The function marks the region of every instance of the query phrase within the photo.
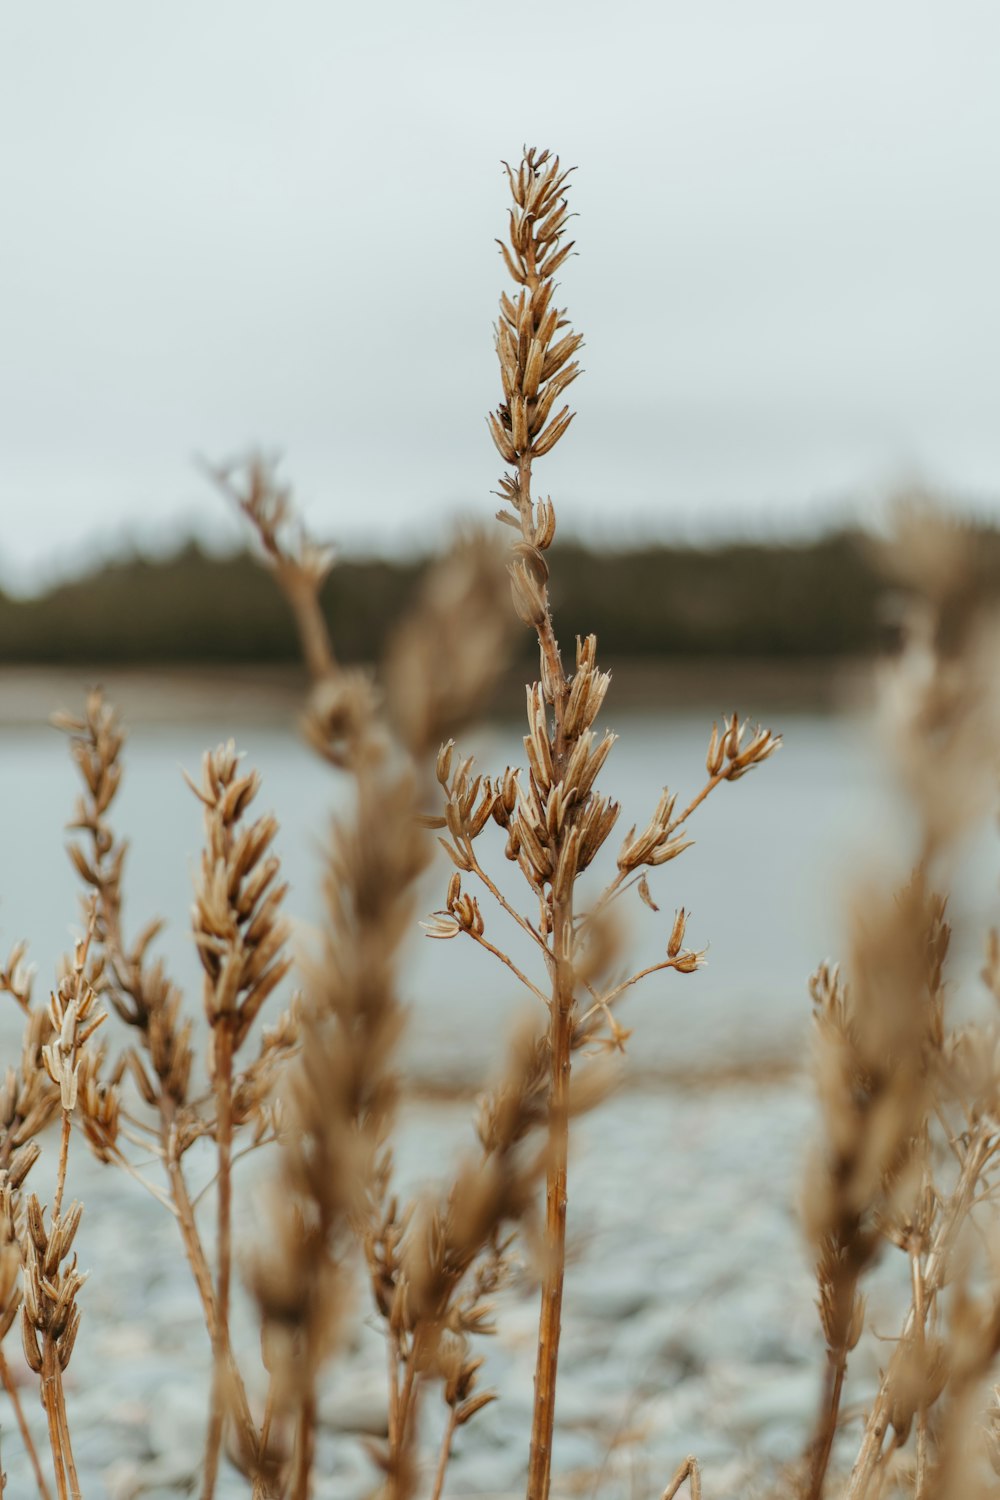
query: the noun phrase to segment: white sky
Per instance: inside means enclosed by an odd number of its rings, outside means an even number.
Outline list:
[[[283,450],[314,529],[349,544],[391,548],[432,536],[456,511],[485,510],[500,470],[483,418],[498,396],[490,329],[503,272],[492,238],[503,230],[506,188],[497,163],[526,141],[550,145],[579,168],[573,193],[579,254],[562,269],[562,297],[587,340],[575,428],[537,473],[566,526],[616,537],[810,527],[914,476],[988,503],[1000,493],[1000,6],[993,0],[667,0],[488,5],[480,0],[270,0],[60,0],[6,0],[0,25],[0,581],[24,587],[93,553],[191,530],[227,535],[224,507],[192,468],[195,453],[224,458],[255,443]]]

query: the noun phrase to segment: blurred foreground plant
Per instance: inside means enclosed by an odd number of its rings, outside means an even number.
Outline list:
[[[848,1358],[865,1333],[864,1275],[887,1248],[903,1254],[910,1304],[864,1421],[860,1446],[843,1494],[853,1500],[893,1491],[928,1500],[996,1494],[1000,1463],[997,1415],[988,1377],[1000,1347],[1000,1263],[997,1258],[995,1165],[1000,1144],[1000,1021],[995,1010],[983,1021],[950,1021],[948,891],[956,847],[976,816],[995,798],[1000,714],[996,677],[1000,619],[974,589],[970,537],[923,506],[902,510],[897,541],[889,560],[909,598],[904,648],[883,685],[893,770],[912,807],[916,847],[912,874],[894,893],[873,886],[858,894],[846,974],[824,965],[811,982],[816,1022],[816,1075],[824,1131],[811,1163],[803,1214],[816,1259],[820,1315],[828,1353],[827,1382],[802,1488],[811,1500],[821,1497],[834,1450]],[[995,930],[988,934],[983,982],[1000,1005],[1000,941]]]

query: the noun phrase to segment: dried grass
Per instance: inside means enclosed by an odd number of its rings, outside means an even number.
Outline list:
[[[558,1382],[573,1119],[607,1092],[607,1056],[626,1047],[620,1003],[651,974],[692,975],[703,962],[682,906],[663,919],[663,957],[623,978],[619,902],[631,891],[656,913],[650,873],[685,854],[692,820],[707,796],[768,760],[780,739],[731,715],[710,729],[702,786],[684,806],[667,787],[645,826],[625,834],[595,900],[582,902],[579,878],[606,853],[620,807],[602,786],[616,738],[596,727],[611,686],[592,635],[578,641],[568,670],[553,625],[548,583],[557,510],[535,490],[534,466],[566,436],[574,415],[561,399],[578,376],[581,340],[557,305],[555,275],[568,258],[568,173],[550,153],[531,149],[507,175],[512,205],[501,257],[515,289],[502,295],[495,337],[503,395],[488,424],[504,463],[499,518],[516,534],[506,561],[481,535],[463,538],[430,577],[377,678],[338,665],[317,597],[334,559],[301,532],[287,488],[261,458],[212,472],[247,519],[293,611],[312,683],[303,729],[317,753],[352,786],[350,809],[330,824],[322,931],[290,994],[291,951],[273,816],[252,816],[259,783],[231,742],[207,754],[197,786],[205,830],[191,925],[202,968],[207,1054],[199,1060],[191,1005],[151,952],[158,921],[127,939],[122,908],[126,849],[112,822],[125,742],[119,718],[98,691],[61,723],[82,782],[69,851],[83,887],[85,937],[39,1006],[19,945],[0,977],[25,1019],[22,1055],[0,1087],[0,1341],[17,1322],[45,1412],[50,1454],[36,1454],[1,1347],[0,1374],[43,1494],[80,1495],[61,1377],[86,1330],[84,1285],[72,1250],[83,1207],[62,1205],[72,1177],[72,1127],[101,1162],[126,1172],[175,1219],[214,1360],[200,1496],[212,1500],[224,1460],[240,1469],[255,1500],[303,1499],[323,1486],[316,1459],[317,1398],[362,1287],[386,1340],[386,1437],[369,1448],[384,1496],[442,1495],[455,1434],[492,1401],[476,1340],[492,1331],[492,1304],[520,1238],[539,1271],[540,1307],[531,1434],[526,1436],[528,1500],[548,1500]],[[960,533],[910,509],[896,554],[911,601],[911,630],[890,689],[893,764],[912,801],[918,834],[915,869],[896,893],[860,888],[845,974],[825,965],[813,979],[820,1130],[803,1199],[803,1223],[815,1263],[828,1380],[796,1492],[813,1500],[835,1489],[850,1500],[900,1493],[922,1500],[994,1494],[1000,1467],[1000,1408],[987,1399],[1000,1339],[993,1167],[1000,1144],[1000,1034],[995,1020],[958,1026],[949,1022],[947,877],[957,836],[994,792],[996,622],[971,588]],[[443,1173],[440,1187],[404,1202],[394,1170],[405,944],[417,924],[420,883],[439,845],[452,868],[426,936],[474,944],[491,954],[534,1009],[478,1106],[476,1148]],[[851,1354],[866,1336],[865,1280],[877,1257],[898,1250],[911,1304],[871,1400],[852,1472],[841,1474],[841,1399]],[[482,772],[455,742],[487,702],[504,664],[508,589],[518,618],[538,640],[538,680],[527,685],[524,765]],[[272,1159],[259,1240],[243,1268],[262,1330],[260,1368],[241,1368],[232,1339],[234,1162],[261,1149]],[[197,1140],[215,1149],[216,1245],[210,1255],[199,1230],[186,1157]],[[46,1127],[58,1121],[57,1191],[49,1214],[26,1185]],[[443,1405],[436,1457],[420,1452],[420,1414],[436,1391]],[[701,1495],[700,1467],[687,1456],[664,1493]],[[1000,936],[988,936],[983,981],[1000,1003]],[[494,868],[504,857],[521,878],[521,899],[508,896]],[[503,926],[518,930],[532,961],[514,962]]]
[[[824,1493],[849,1355],[865,1333],[863,1275],[890,1247],[903,1253],[911,1303],[867,1414],[857,1457],[842,1492],[852,1500],[897,1491],[925,1500],[993,1493],[996,1480],[986,1480],[988,1375],[998,1351],[996,1307],[1000,1307],[991,1172],[997,1146],[996,1020],[949,1024],[947,888],[955,847],[972,818],[995,799],[995,763],[987,748],[996,743],[1000,708],[994,679],[1000,620],[968,584],[974,572],[962,529],[912,503],[901,509],[892,563],[910,591],[905,646],[884,687],[889,753],[913,806],[917,855],[910,878],[896,891],[866,890],[856,904],[847,979],[824,966],[812,982],[817,1024],[816,1071],[823,1121],[804,1204],[805,1229],[816,1250],[820,1314],[828,1350],[828,1378],[803,1490],[812,1498]],[[984,981],[1000,1000],[995,970],[996,936],[989,935]]]

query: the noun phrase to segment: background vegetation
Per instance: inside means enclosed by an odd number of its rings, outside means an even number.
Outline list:
[[[870,539],[854,531],[796,544],[735,543],[711,549],[660,545],[622,552],[594,551],[575,543],[554,547],[554,613],[565,639],[593,628],[607,657],[655,658],[660,656],[812,659],[863,656],[879,648],[899,613]],[[112,563],[30,600],[0,594],[0,662],[7,664],[54,663],[162,664],[297,662],[296,635],[286,605],[249,553],[219,559],[191,542],[174,555],[156,560],[138,557]],[[321,605],[345,661],[372,660],[381,655],[387,635],[407,610],[430,561],[343,558],[323,590]],[[984,585],[991,593],[1000,589],[1000,531],[980,528],[975,542]],[[524,633],[524,653],[531,651],[531,637]]]

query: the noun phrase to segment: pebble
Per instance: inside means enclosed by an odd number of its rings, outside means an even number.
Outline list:
[[[653,1297],[652,1289],[637,1283],[611,1282],[599,1277],[586,1278],[570,1276],[567,1280],[565,1294],[567,1298],[572,1298],[580,1317],[607,1321],[616,1325],[634,1318],[650,1305]]]
[[[331,1431],[363,1434],[384,1438],[388,1433],[388,1423],[386,1393],[386,1374],[384,1366],[381,1373],[375,1376],[363,1371],[335,1379],[335,1384],[325,1390],[319,1404],[319,1422]]]
[[[607,1453],[607,1443],[602,1443],[598,1435],[564,1428],[557,1423],[553,1436],[552,1446],[553,1468],[564,1477],[583,1472],[594,1472]]]
[[[149,1410],[149,1440],[152,1451],[159,1456],[180,1454],[196,1456],[204,1444],[208,1421],[208,1387],[200,1383],[179,1382],[175,1379],[152,1393]]]
[[[515,1492],[523,1488],[523,1482],[526,1472],[526,1451],[511,1445],[504,1448],[472,1448],[456,1455],[451,1462],[446,1485],[446,1497],[454,1497],[461,1494],[482,1495]]]
[[[680,1459],[694,1451],[704,1465],[707,1492],[746,1496],[760,1477],[801,1452],[813,1419],[823,1364],[811,1273],[790,1208],[811,1107],[806,1090],[785,1084],[694,1092],[624,1092],[578,1123],[570,1177],[571,1251],[563,1316],[562,1360],[553,1449],[556,1496],[599,1480],[603,1500],[662,1490]],[[175,1500],[193,1486],[204,1444],[211,1352],[173,1221],[123,1174],[99,1166],[77,1148],[71,1162],[71,1191],[87,1205],[80,1236],[92,1274],[81,1296],[83,1321],[67,1379],[67,1401],[87,1500]],[[538,1292],[528,1271],[498,1298],[496,1338],[482,1340],[481,1388],[498,1388],[501,1397],[458,1434],[444,1499],[516,1493],[523,1483],[530,1430]],[[385,1350],[359,1277],[357,1315],[320,1396],[318,1443],[322,1474],[315,1497],[362,1500],[378,1482],[360,1437],[386,1434]],[[469,1136],[467,1105],[426,1103],[407,1105],[400,1162],[401,1190],[450,1172],[457,1135]],[[236,1345],[255,1372],[250,1389],[261,1391],[257,1338],[241,1290]],[[3,1444],[12,1493],[30,1493],[30,1480],[13,1434]],[[422,1434],[431,1466],[444,1408],[435,1392],[425,1404]],[[228,1467],[220,1478],[219,1500],[247,1496],[246,1482]],[[246,1248],[256,1226],[244,1217],[240,1238]],[[239,1189],[249,1188],[256,1158],[249,1158]],[[28,1415],[41,1438],[40,1411]],[[45,1191],[42,1159],[36,1191]]]
[[[789,1373],[781,1366],[755,1368],[750,1382],[729,1409],[733,1427],[754,1433],[776,1423],[793,1423],[800,1432],[807,1431],[810,1420],[815,1416],[820,1396],[820,1371]]]

